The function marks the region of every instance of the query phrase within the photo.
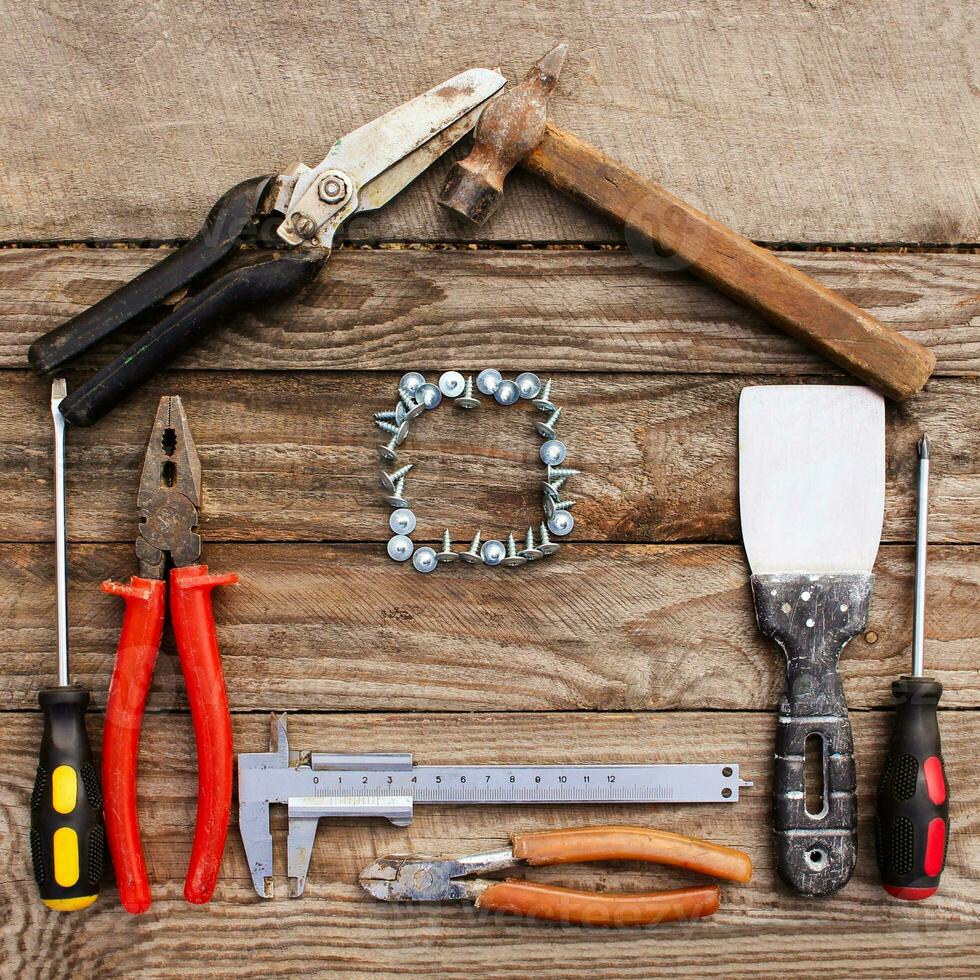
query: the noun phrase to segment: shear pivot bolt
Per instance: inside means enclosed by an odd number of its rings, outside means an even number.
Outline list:
[[[301,213],[295,213],[292,218],[292,224],[296,234],[305,239],[312,238],[316,233],[317,229],[317,225],[314,219],[308,215]]]
[[[423,547],[416,550],[412,557],[413,564],[416,570],[423,573],[428,573],[432,571],[437,567],[438,561],[437,555],[434,549],[430,547]]]
[[[338,204],[345,200],[348,195],[347,187],[344,181],[337,176],[333,175],[328,175],[323,178],[319,186],[319,196],[321,200],[328,204]]]
[[[389,557],[398,562],[403,562],[412,556],[414,549],[414,544],[408,536],[403,534],[398,534],[391,538],[387,544],[387,550]]]

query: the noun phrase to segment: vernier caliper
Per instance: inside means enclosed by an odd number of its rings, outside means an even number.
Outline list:
[[[373,754],[341,754],[289,751],[285,715],[272,715],[270,752],[238,754],[239,825],[253,882],[259,897],[273,898],[273,843],[270,828],[270,804],[286,804],[288,813],[287,868],[290,898],[303,895],[319,819],[330,817],[384,817],[397,827],[410,825],[415,804],[486,805],[494,804],[653,803],[737,802],[740,788],[753,785],[740,777],[737,764],[553,765],[414,765],[411,753]]]

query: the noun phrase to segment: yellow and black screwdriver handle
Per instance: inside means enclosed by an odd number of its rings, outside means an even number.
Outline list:
[[[30,839],[34,873],[42,899],[49,908],[61,911],[76,911],[90,906],[97,899],[105,862],[106,844],[102,816],[102,797],[85,725],[85,712],[89,702],[89,693],[80,686],[47,688],[39,693],[39,703],[43,713],[44,727],[36,779],[31,801],[31,822]]]

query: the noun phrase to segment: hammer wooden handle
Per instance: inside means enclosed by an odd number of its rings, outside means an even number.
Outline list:
[[[576,137],[549,124],[540,145],[523,160],[522,166],[621,224],[637,231],[683,261],[690,271],[746,305],[887,396],[900,402],[923,388],[935,366],[934,352],[892,329],[847,300],[715,220]]]

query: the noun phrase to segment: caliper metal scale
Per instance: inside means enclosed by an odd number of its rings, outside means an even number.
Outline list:
[[[738,764],[554,765],[414,765],[411,753],[377,754],[340,754],[290,751],[288,744],[285,715],[272,715],[270,752],[238,754],[239,825],[253,882],[260,897],[273,898],[273,844],[270,829],[270,804],[285,804],[288,811],[287,867],[290,898],[303,895],[319,819],[333,817],[384,817],[397,827],[410,825],[415,804],[484,805],[498,804],[663,803],[737,802],[740,789],[753,784],[740,778]]]

